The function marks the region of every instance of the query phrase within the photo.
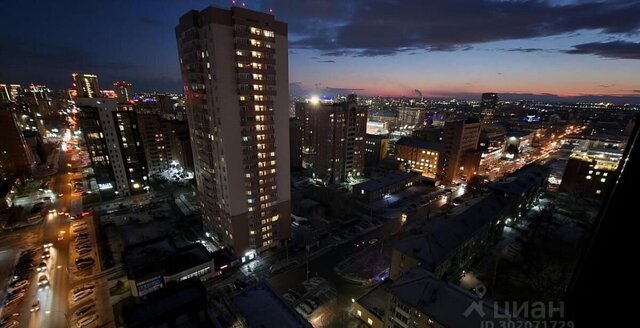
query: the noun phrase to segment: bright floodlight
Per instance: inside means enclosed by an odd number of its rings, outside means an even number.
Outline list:
[[[315,95],[310,98],[310,103],[314,104],[318,104],[320,102],[320,98],[317,96]]]

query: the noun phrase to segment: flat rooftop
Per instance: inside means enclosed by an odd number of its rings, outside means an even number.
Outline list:
[[[176,247],[169,237],[160,237],[138,244],[125,248],[123,255],[123,259],[127,275],[131,279],[136,279],[160,274],[165,275],[172,275],[212,260],[212,256],[202,244],[196,243],[180,248]]]
[[[379,178],[370,180],[354,185],[354,188],[358,188],[370,192],[382,189],[413,178],[417,177],[419,175],[402,171],[396,171]]]
[[[123,313],[127,325],[135,327],[146,327],[166,321],[170,321],[176,317],[193,311],[195,307],[206,311],[207,303],[206,288],[196,277],[179,282],[174,282],[169,284],[164,288],[150,294],[145,301],[133,307],[124,309]],[[208,316],[198,324],[192,325],[185,325],[185,327],[198,327],[205,323],[212,323]]]
[[[371,313],[375,314],[381,321],[384,317],[384,311],[386,307],[387,298],[387,294],[393,282],[389,279],[384,280],[384,281],[357,300],[357,303],[367,310]]]
[[[405,146],[431,150],[436,150],[441,149],[442,143],[438,141],[430,141],[418,138],[408,137],[403,137],[396,142],[396,146],[401,145]]]
[[[408,271],[390,286],[389,290],[399,301],[416,309],[446,327],[467,328],[473,328],[482,327],[484,322],[490,321],[496,323],[494,327],[499,327],[503,324],[509,322],[520,322],[518,318],[507,317],[503,318],[496,318],[494,314],[505,314],[504,310],[498,307],[497,304],[483,299],[477,295],[458,286],[439,279],[432,273],[422,268],[415,268]]]
[[[312,328],[311,324],[281,299],[269,285],[263,282],[247,288],[240,293],[232,297],[231,301],[236,308],[237,312],[245,321],[249,327],[274,328],[294,328],[305,327]]]
[[[507,198],[492,194],[484,197],[469,206],[462,212],[454,216],[437,216],[419,228],[411,231],[415,235],[399,240],[395,245],[396,249],[421,261],[421,266],[433,271],[455,253],[459,247],[474,235],[489,228],[507,207]]]

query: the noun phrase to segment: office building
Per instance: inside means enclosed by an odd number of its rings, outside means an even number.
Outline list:
[[[116,99],[92,98],[79,98],[74,101],[79,109],[79,121],[90,156],[97,184],[104,200],[118,196],[125,196],[143,193],[147,190],[147,167],[142,140],[140,136],[136,113],[131,106],[118,108]]]
[[[474,118],[470,118],[466,120],[446,122],[442,138],[443,142],[438,162],[438,172],[437,179],[444,183],[450,183],[461,178],[469,178],[475,174],[479,165],[480,155],[477,150],[481,128],[480,122]]]
[[[245,260],[253,258],[254,254],[278,245],[290,237],[290,195],[288,115],[288,56],[287,25],[271,15],[237,7],[227,10],[211,7],[199,11],[190,11],[181,17],[176,32],[194,161],[198,200],[202,207],[205,227]]]
[[[367,106],[357,105],[357,99],[355,95],[350,95],[345,102],[328,102],[312,101],[296,103],[296,116],[303,121],[303,152],[307,154],[305,160],[309,162],[315,177],[329,184],[347,182],[350,178],[361,177],[364,167],[366,126],[367,122]]]
[[[128,82],[124,81],[117,81],[113,83],[113,87],[118,101],[122,103],[130,101],[131,99],[132,93],[131,95],[132,84]]]
[[[97,98],[101,96],[98,82],[98,78],[96,74],[80,73],[72,73],[73,83],[73,89],[75,89],[75,97],[82,98]]]
[[[389,150],[389,137],[385,135],[370,134],[366,134],[365,139],[365,163],[369,165],[379,163],[382,159],[386,158]]]
[[[498,102],[499,102],[499,98],[497,93],[483,93],[481,97],[481,101],[480,105],[482,114],[488,116],[492,116],[497,108]]]
[[[30,174],[31,167],[34,163],[34,159],[31,151],[28,146],[23,134],[17,123],[16,118],[14,113],[8,110],[0,109],[0,143],[0,178],[14,177],[24,177]]]
[[[140,133],[144,147],[148,170],[149,174],[157,173],[168,169],[173,160],[172,139],[172,122],[161,119],[160,114],[153,114],[141,113],[137,115]]]
[[[438,171],[438,159],[442,143],[438,141],[434,142],[416,138],[407,137],[403,137],[396,142],[395,147],[395,155],[396,159],[404,163],[406,168],[420,174],[425,177],[432,179],[435,179]]]

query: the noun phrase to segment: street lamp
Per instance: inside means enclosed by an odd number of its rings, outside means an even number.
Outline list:
[[[404,224],[406,223],[407,219],[407,215],[406,213],[402,213],[401,216],[401,223]]]

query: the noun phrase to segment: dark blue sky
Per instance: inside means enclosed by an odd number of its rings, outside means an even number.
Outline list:
[[[424,0],[379,1],[370,0],[263,0],[245,1],[248,8],[266,11],[272,9],[277,18],[290,24],[290,81],[292,94],[331,93],[355,90],[360,94],[410,95],[415,88],[433,97],[475,97],[478,93],[489,90],[507,94],[536,94],[546,96],[582,97],[588,95],[607,95],[604,100],[619,97],[633,99],[640,95],[640,84],[637,75],[640,68],[640,0],[555,0],[551,1],[467,0],[428,1]],[[113,81],[123,79],[132,82],[136,91],[180,91],[180,82],[174,28],[180,16],[189,10],[214,5],[227,9],[232,1],[165,0],[57,1],[21,0],[4,2],[0,14],[0,82],[44,83],[54,88],[69,88],[72,71],[85,71],[98,73],[102,88],[108,88]]]

